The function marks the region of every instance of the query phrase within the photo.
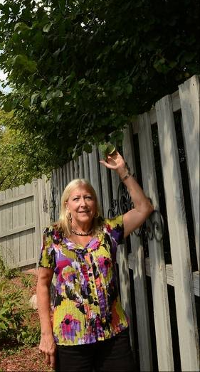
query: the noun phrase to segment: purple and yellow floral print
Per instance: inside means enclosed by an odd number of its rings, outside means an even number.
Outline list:
[[[123,241],[123,217],[119,216],[113,219],[105,219],[102,227],[102,231],[95,237],[84,247],[71,241],[65,237],[62,231],[58,229],[56,225],[51,226],[45,229],[44,233],[43,242],[39,264],[40,267],[52,268],[54,272],[56,294],[54,303],[53,320],[53,329],[55,342],[60,345],[73,345],[94,343],[94,342],[111,338],[123,330],[128,327],[128,321],[120,302],[115,266],[117,245]]]

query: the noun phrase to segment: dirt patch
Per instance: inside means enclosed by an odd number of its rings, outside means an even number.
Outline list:
[[[44,357],[40,354],[37,346],[34,347],[30,348],[25,348],[21,350],[16,350],[14,354],[8,356],[5,351],[0,351],[0,371],[8,371],[12,372],[16,371],[33,372],[47,372],[52,371],[52,369],[47,367],[44,361]]]

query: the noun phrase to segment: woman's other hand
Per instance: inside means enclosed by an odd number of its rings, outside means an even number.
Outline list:
[[[53,335],[42,335],[41,338],[39,346],[39,351],[43,353],[45,357],[45,360],[46,364],[51,366],[51,368],[55,368],[55,361],[56,345],[54,341]]]

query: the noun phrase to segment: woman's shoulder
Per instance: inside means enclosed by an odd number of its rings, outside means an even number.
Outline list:
[[[58,235],[63,235],[63,231],[61,227],[60,227],[58,223],[52,223],[52,224],[44,228],[43,233],[47,235],[48,236],[54,236],[60,234]]]
[[[104,233],[109,235],[112,239],[113,242],[113,240],[115,241],[117,245],[123,243],[124,235],[124,234],[123,215],[119,215],[113,218],[108,218],[104,220]]]
[[[118,227],[123,226],[123,215],[118,215],[112,218],[104,218],[103,226],[104,225],[106,227],[108,226],[113,229],[114,228]]]

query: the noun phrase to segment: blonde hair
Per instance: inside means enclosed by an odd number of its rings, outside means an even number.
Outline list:
[[[66,237],[69,237],[71,234],[71,225],[70,214],[67,208],[66,207],[66,203],[68,200],[72,191],[79,187],[84,186],[87,188],[92,195],[95,201],[96,207],[96,217],[94,217],[93,222],[92,230],[93,234],[98,232],[99,231],[102,224],[102,220],[103,220],[100,206],[97,197],[96,193],[90,182],[85,179],[75,179],[68,183],[68,184],[64,190],[61,198],[61,202],[59,219],[56,224],[58,227],[62,229]]]

